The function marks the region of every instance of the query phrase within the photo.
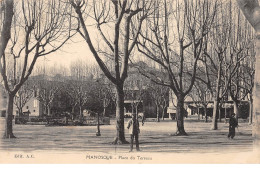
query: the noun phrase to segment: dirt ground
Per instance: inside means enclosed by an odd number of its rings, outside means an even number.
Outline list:
[[[218,123],[218,130],[210,130],[211,123],[206,123],[202,120],[198,121],[196,117],[190,117],[185,119],[185,129],[189,136],[171,136],[176,130],[176,121],[167,120],[159,122],[145,122],[144,126],[140,126],[141,133],[139,139],[141,152],[138,154],[185,154],[195,155],[200,154],[204,155],[203,159],[207,159],[207,154],[211,155],[222,154],[226,155],[231,154],[235,155],[239,153],[249,153],[253,152],[253,141],[251,133],[252,126],[245,122],[244,123],[240,123],[235,138],[231,140],[227,138],[228,130],[228,125],[223,122]],[[46,127],[42,125],[14,125],[14,133],[17,138],[15,139],[1,139],[0,146],[0,152],[38,152],[67,153],[87,153],[110,154],[128,154],[129,150],[129,144],[121,145],[112,145],[111,143],[115,135],[115,121],[111,119],[111,125],[105,125],[101,126],[101,136],[97,137],[95,134],[97,129],[96,126],[88,126]],[[4,119],[1,119],[0,130],[1,136],[4,128]],[[126,139],[130,141],[128,130],[125,128]]]

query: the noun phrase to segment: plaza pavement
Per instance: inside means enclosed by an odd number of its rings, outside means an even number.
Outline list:
[[[233,141],[227,138],[228,130],[228,124],[223,122],[218,123],[218,130],[210,130],[211,123],[206,123],[202,120],[198,121],[196,117],[190,117],[185,119],[185,129],[189,136],[171,136],[176,130],[176,121],[167,120],[159,122],[145,122],[144,126],[140,126],[141,133],[139,139],[141,152],[137,154],[159,154],[164,155],[175,154],[179,154],[178,159],[182,160],[180,156],[186,154],[193,155],[198,158],[196,155],[202,155],[203,157],[201,161],[209,159],[208,155],[222,155],[220,154],[228,155],[230,154],[238,156],[239,153],[244,153],[241,157],[240,161],[244,161],[243,155],[247,154],[253,152],[253,140],[251,134],[252,126],[245,122],[239,124],[239,129]],[[0,144],[0,152],[5,152],[15,153],[19,152],[38,153],[68,153],[72,154],[78,153],[83,154],[87,153],[110,154],[129,154],[129,144],[119,145],[112,145],[111,143],[115,135],[115,120],[111,120],[111,125],[103,125],[100,127],[101,131],[101,136],[97,137],[95,134],[97,129],[96,126],[68,126],[46,127],[42,125],[14,125],[14,133],[17,138],[15,139],[1,139]],[[0,135],[2,135],[4,127],[4,121],[3,117],[0,121]],[[128,130],[125,128],[126,140],[130,141]],[[221,161],[220,157],[214,161]],[[128,123],[126,119],[124,123]]]

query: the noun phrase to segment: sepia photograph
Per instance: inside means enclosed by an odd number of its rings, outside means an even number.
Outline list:
[[[260,164],[260,9],[259,0],[0,0],[0,157],[0,164]]]

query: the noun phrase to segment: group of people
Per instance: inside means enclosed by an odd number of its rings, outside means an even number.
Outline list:
[[[139,151],[140,151],[139,145],[139,141],[138,139],[140,131],[138,118],[137,118],[136,114],[132,114],[132,117],[128,122],[127,128],[129,129],[129,133],[131,138],[130,147],[130,151],[128,152],[132,152],[133,151],[133,147],[134,139],[135,139],[136,146],[136,150]],[[235,115],[236,114],[232,113],[229,122],[229,130],[228,137],[229,139],[233,139],[235,135],[235,128],[238,127],[238,123],[235,117]],[[142,126],[144,122],[142,120]]]

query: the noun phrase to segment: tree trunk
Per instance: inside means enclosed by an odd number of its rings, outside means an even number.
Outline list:
[[[199,106],[197,106],[197,108],[198,120],[200,120],[200,119]]]
[[[132,116],[134,113],[134,103],[132,103],[131,106],[132,112]]]
[[[14,100],[14,96],[13,94],[9,94],[8,99],[7,108],[6,117],[5,132],[3,138],[15,138],[14,134],[13,133],[13,128],[12,124],[13,116],[13,110]]]
[[[162,114],[162,120],[164,120],[165,112],[165,107],[163,107]]]
[[[252,123],[253,117],[253,101],[252,97],[249,98],[251,98],[249,102],[249,125],[253,124]]]
[[[19,109],[18,107],[18,112],[19,116],[22,116],[23,115],[22,112],[23,114],[21,106]]]
[[[159,111],[159,106],[156,107],[157,118],[157,122],[160,122]]]
[[[233,103],[234,107],[234,113],[236,114],[236,118],[238,121],[238,116],[240,115],[240,111],[238,105],[238,101],[234,101]]]
[[[97,113],[97,129],[96,136],[101,136],[100,129],[99,115],[99,113]]]
[[[222,103],[221,103],[218,109],[219,121],[220,123],[221,121],[221,111]]]
[[[180,136],[186,136],[187,134],[184,129],[184,96],[180,95],[177,98],[177,103],[176,114],[177,126],[177,130],[175,134],[175,135]]]
[[[216,85],[216,91],[214,99],[214,105],[213,112],[212,123],[211,130],[216,130],[218,129],[217,124],[217,116],[219,109],[218,111],[219,105],[219,100],[220,86],[221,76],[222,64],[223,60],[221,59],[219,58],[221,58],[221,54],[219,52],[218,55],[220,62],[218,68],[218,75]],[[213,94],[212,95],[213,97]]]
[[[212,124],[211,129],[213,130],[217,130],[218,129],[217,122],[217,116],[219,101],[215,99],[214,100],[214,106],[213,111]]]
[[[51,116],[51,109],[50,105],[47,106],[48,116]]]
[[[46,105],[44,105],[44,114],[49,116],[48,113],[48,106]]]
[[[201,118],[203,121],[204,118],[203,113],[201,113]]]
[[[74,120],[75,116],[75,106],[72,106],[72,120]]]
[[[225,104],[225,123],[227,123],[227,114],[226,101]]]
[[[103,112],[103,117],[107,116],[106,115],[106,107],[104,105]]]
[[[124,144],[128,143],[125,138],[124,127],[124,97],[123,84],[116,86],[117,97],[116,104],[116,132],[117,130],[116,136],[113,142],[111,143],[116,144]]]
[[[82,117],[82,106],[80,104],[79,109],[79,113],[80,111],[79,116]]]
[[[205,118],[205,122],[208,122],[207,110],[207,106],[205,104],[204,108]]]
[[[79,105],[79,119],[80,123],[83,123],[84,122],[84,118],[83,114],[82,107],[83,106]]]

